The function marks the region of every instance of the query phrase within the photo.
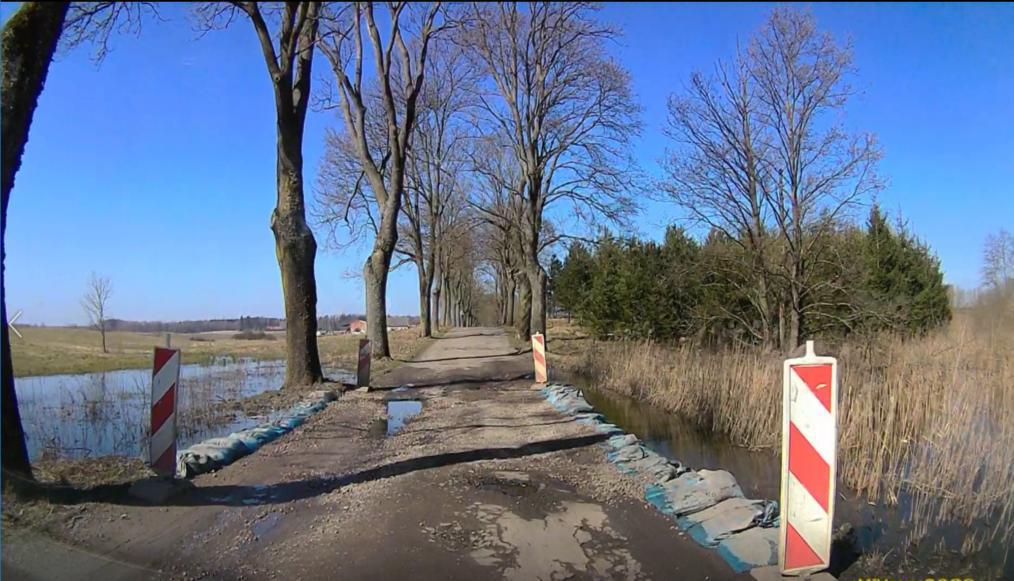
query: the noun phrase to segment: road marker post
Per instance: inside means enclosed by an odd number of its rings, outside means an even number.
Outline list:
[[[181,352],[178,350],[155,347],[154,352],[151,398],[151,417],[149,447],[149,459],[151,468],[159,475],[165,477],[175,477],[176,471],[177,432],[176,418]]]
[[[546,357],[545,352],[545,338],[540,332],[531,336],[535,375],[535,381],[538,383],[545,383],[548,381]]]
[[[357,375],[357,387],[368,387],[370,379],[371,353],[371,342],[367,339],[362,339],[359,343]]]
[[[785,360],[783,370],[783,427],[779,567],[781,572],[798,574],[812,572],[827,568],[830,563],[830,557],[835,496],[837,432],[837,362],[835,358],[816,356],[812,341],[806,341],[806,354],[800,358]]]

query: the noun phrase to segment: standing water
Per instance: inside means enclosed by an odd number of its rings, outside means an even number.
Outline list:
[[[388,436],[393,435],[403,428],[406,422],[411,418],[421,412],[422,408],[422,402],[418,400],[389,400],[387,403],[387,417],[386,433]]]
[[[81,374],[23,377],[17,379],[18,400],[30,457],[77,458],[111,455],[146,457],[150,415],[151,369],[129,369],[115,371]],[[261,361],[249,359],[220,358],[209,364],[181,365],[177,407],[178,445],[181,449],[209,438],[221,436],[275,419],[285,410],[261,415],[249,415],[231,410],[220,404],[279,389],[284,382],[285,364],[282,360]],[[330,368],[325,374],[340,380],[352,380],[352,373]]]
[[[987,536],[994,523],[977,521],[967,525],[952,523],[930,528],[915,546],[908,543],[912,532],[913,499],[903,491],[896,504],[873,503],[839,485],[835,511],[835,527],[848,523],[853,526],[855,549],[860,552],[874,552],[891,558],[888,563],[907,558],[906,567],[927,572],[931,570],[954,577],[969,570],[986,573],[987,578],[1014,579],[1014,557],[1001,538],[994,538],[978,550],[963,555],[960,549],[967,539]],[[723,437],[703,431],[685,419],[637,399],[588,386],[588,381],[577,378],[572,383],[581,388],[585,399],[611,423],[636,436],[649,448],[673,461],[677,461],[692,469],[726,470],[735,476],[745,496],[756,499],[778,500],[780,496],[780,457],[770,451],[756,451],[734,445]],[[861,574],[884,574],[890,571],[860,571]],[[840,557],[849,561],[856,556],[832,556],[832,562]]]

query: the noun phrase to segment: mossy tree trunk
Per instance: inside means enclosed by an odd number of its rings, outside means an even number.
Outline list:
[[[12,481],[9,477],[33,479],[18,404],[13,371],[6,303],[5,282],[6,232],[9,200],[27,141],[32,119],[59,39],[69,6],[66,2],[27,2],[7,21],[2,34],[2,117],[2,216],[0,220],[0,236],[3,240],[3,248],[0,252],[0,299],[3,323],[2,334],[2,453],[2,466],[5,482]]]

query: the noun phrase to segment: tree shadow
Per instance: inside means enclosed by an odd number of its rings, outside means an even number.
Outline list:
[[[604,433],[585,436],[564,438],[529,443],[516,447],[485,448],[436,454],[397,461],[342,476],[324,476],[267,485],[222,485],[193,488],[167,500],[162,506],[255,506],[285,503],[326,494],[345,486],[408,474],[417,471],[476,461],[519,458],[527,456],[580,448],[601,442],[608,438]],[[35,486],[32,492],[35,496],[56,504],[73,504],[90,502],[125,505],[149,506],[149,504],[128,494],[131,483],[103,485],[85,489],[40,484]]]
[[[496,336],[505,334],[502,330],[498,329],[493,330],[486,328],[474,328],[467,332],[450,334],[445,334],[441,336],[433,336],[432,339],[437,340],[443,340],[483,336]]]
[[[459,386],[463,389],[477,389],[484,385],[500,383],[506,383],[528,379],[534,379],[534,372],[527,372],[519,374],[501,377],[483,378],[475,378],[455,377],[442,379],[419,383],[388,385],[370,385],[370,391],[391,391],[404,387],[412,389],[418,389],[438,387]]]
[[[572,417],[561,420],[542,422],[515,424],[473,424],[449,426],[443,426],[431,428],[401,429],[398,434],[404,434],[430,432],[445,432],[453,430],[495,428],[519,428],[534,427],[556,425],[571,423],[575,422],[577,418]]]
[[[506,353],[469,356],[428,359],[417,359],[404,361],[407,363],[427,363],[453,361],[481,359],[489,359],[503,357],[512,357],[518,355],[517,351]]]

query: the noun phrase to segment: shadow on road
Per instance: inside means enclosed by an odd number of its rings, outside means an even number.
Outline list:
[[[460,386],[464,389],[476,389],[484,385],[510,382],[527,379],[534,379],[534,372],[527,372],[498,378],[489,378],[461,375],[450,378],[409,383],[400,383],[387,376],[382,378],[377,382],[387,382],[379,385],[371,384],[370,391],[388,391],[403,387],[408,387],[412,389],[453,386]]]
[[[506,353],[492,354],[469,356],[428,359],[421,359],[407,360],[404,362],[411,364],[442,362],[478,359],[491,359],[501,357],[512,357],[517,355],[518,353],[514,351]]]
[[[344,486],[407,474],[415,471],[484,460],[509,459],[584,447],[604,441],[608,436],[604,434],[593,435],[534,442],[517,447],[486,448],[438,454],[397,461],[347,475],[313,478],[267,485],[226,485],[195,488],[167,501],[165,506],[254,506],[285,503],[329,493]],[[34,487],[33,494],[58,504],[74,504],[84,502],[96,502],[127,505],[143,505],[147,504],[127,494],[130,483],[115,485],[105,485],[87,489],[40,485]]]

